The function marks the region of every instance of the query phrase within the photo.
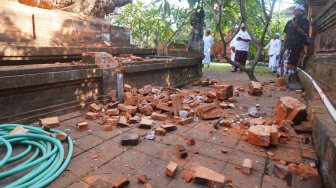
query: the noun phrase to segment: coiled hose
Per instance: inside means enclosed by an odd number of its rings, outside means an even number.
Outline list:
[[[55,129],[50,129],[50,133],[38,127],[34,127],[16,124],[0,124],[0,145],[1,147],[5,146],[7,151],[5,157],[0,160],[0,168],[3,168],[0,172],[0,180],[12,175],[28,170],[32,170],[10,184],[5,186],[5,188],[21,188],[32,187],[37,188],[46,186],[52,182],[63,172],[70,162],[73,151],[73,142],[69,136],[67,137],[68,149],[67,155],[61,143],[52,133],[64,133]],[[18,126],[23,126],[24,128],[29,130],[29,133],[23,134],[9,134],[9,132]],[[26,150],[15,156],[12,156],[13,148],[14,145],[26,145]],[[14,167],[11,167],[6,171],[7,165],[14,166],[10,164],[23,158],[32,152],[34,152],[27,160],[23,161]]]

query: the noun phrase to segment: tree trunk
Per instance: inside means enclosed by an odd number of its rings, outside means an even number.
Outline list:
[[[248,69],[247,69],[246,73],[251,81],[255,81],[258,82],[258,81],[254,74],[254,69],[250,69],[252,68]]]

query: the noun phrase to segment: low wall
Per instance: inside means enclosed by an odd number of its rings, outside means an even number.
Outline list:
[[[0,123],[14,122],[19,123],[23,122],[28,123],[33,122],[42,117],[67,113],[79,109],[94,100],[99,100],[101,95],[108,95],[109,91],[117,88],[116,71],[114,67],[103,68],[95,64],[89,65],[73,65],[69,63],[63,64],[27,65],[23,66],[6,66],[0,67]],[[149,62],[133,62],[125,63],[124,82],[133,86],[142,86],[147,84],[167,86],[180,86],[199,78],[201,75],[201,59],[181,58],[175,58],[172,60],[160,60]]]

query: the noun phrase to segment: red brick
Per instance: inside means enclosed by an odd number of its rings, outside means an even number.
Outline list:
[[[251,174],[252,168],[252,161],[249,159],[244,159],[242,167],[242,172],[245,174]]]
[[[164,136],[166,135],[166,130],[162,128],[156,128],[155,131],[156,136],[157,135]]]
[[[154,113],[151,114],[151,117],[153,120],[166,121],[168,117],[167,115],[154,112]]]
[[[137,107],[135,106],[122,104],[118,104],[118,109],[124,111],[128,112],[132,114],[137,112]]]
[[[191,123],[195,120],[194,119],[193,117],[190,117],[182,119],[181,120],[179,123],[182,125],[186,125]]]
[[[115,90],[111,90],[109,94],[110,97],[112,101],[116,101],[117,93],[117,91]]]
[[[213,98],[207,97],[205,97],[203,101],[205,103],[212,103],[214,101]]]
[[[92,112],[99,112],[101,109],[97,104],[93,103],[88,106],[88,110]]]
[[[169,104],[162,103],[158,103],[156,106],[156,108],[161,110],[169,112],[173,112],[173,109],[172,108],[167,105]]]
[[[279,78],[275,78],[275,86],[278,87],[282,87],[286,86],[286,78],[284,77],[277,77]]]
[[[85,118],[90,120],[94,120],[98,119],[98,113],[91,112],[87,112],[85,116]]]
[[[24,128],[23,126],[17,126],[17,127],[10,131],[9,133],[10,135],[17,134],[24,134],[29,133],[29,130]]]
[[[265,122],[265,120],[260,118],[251,118],[250,120],[249,118],[249,123],[255,125],[263,125]]]
[[[316,168],[313,168],[309,166],[302,164],[297,165],[293,163],[292,163],[288,165],[288,171],[292,177],[288,179],[291,179],[290,186],[293,187],[303,187],[316,188],[320,188],[322,187],[321,183],[321,179],[318,172]]]
[[[269,130],[266,126],[262,125],[258,125],[254,126],[251,126],[248,131],[248,143],[253,144],[259,146],[266,146],[266,147],[270,145],[271,143],[270,131]]]
[[[117,126],[119,122],[119,117],[116,118],[112,117],[113,118],[109,118],[106,120],[108,124],[110,124],[112,126]]]
[[[105,114],[109,116],[118,116],[119,114],[119,110],[115,108],[116,109],[110,109],[106,110]]]
[[[215,109],[211,110],[201,114],[200,117],[201,119],[206,120],[214,119],[222,117],[223,115],[220,109]]]
[[[108,124],[104,124],[103,126],[103,130],[106,131],[112,131],[113,129],[112,125]]]
[[[147,180],[147,175],[141,174],[143,175],[138,175],[137,178],[138,178],[138,182],[143,183],[145,183]]]
[[[184,146],[177,144],[175,147],[175,149],[176,153],[175,153],[177,158],[180,159],[184,159],[189,156],[188,155],[188,154],[184,147]]]
[[[210,104],[202,105],[198,107],[196,111],[198,115],[200,115],[211,110],[216,108],[218,105],[216,103],[212,103]]]
[[[251,81],[249,83],[249,94],[252,95],[258,96],[262,95],[263,91],[262,85],[259,82]]]
[[[196,168],[194,175],[195,182],[198,183],[205,184],[210,187],[223,187],[225,179],[225,176],[221,174],[204,167],[200,166]]]
[[[151,184],[150,183],[146,183],[145,186],[145,188],[153,188]]]
[[[306,120],[307,116],[306,107],[306,105],[301,102],[297,99],[295,99],[291,97],[285,96],[287,97],[280,97],[277,102],[276,104],[275,111],[275,119],[278,124],[281,123],[282,120],[290,120],[297,124],[301,123],[301,121]]]
[[[166,175],[171,176],[169,177],[174,177],[175,172],[177,171],[177,167],[178,167],[176,163],[172,161],[170,161],[166,168]]]
[[[81,122],[77,123],[78,130],[79,129],[82,131],[90,129],[89,128],[89,126],[87,122]]]
[[[149,119],[142,119],[140,123],[139,129],[140,128],[149,129],[151,129],[154,123],[154,121]]]
[[[132,87],[130,85],[126,84],[125,83],[123,89],[124,87],[124,91],[129,92],[131,91]]]
[[[192,179],[194,175],[194,173],[192,171],[188,170],[184,171],[182,173],[182,179],[185,181],[183,182],[189,183]]]
[[[134,105],[132,106],[136,105],[136,99],[131,92],[125,92],[124,95],[124,103],[127,105]]]
[[[143,104],[139,106],[139,112],[144,115],[148,116],[152,114],[153,110],[153,108],[151,104],[147,103],[148,104]]]
[[[123,146],[132,145],[138,145],[139,141],[140,135],[136,133],[125,133],[121,135],[121,143]]]
[[[268,127],[270,130],[271,145],[277,145],[278,143],[279,137],[278,130],[276,125],[273,125]]]
[[[229,104],[224,102],[220,103],[219,106],[223,109],[228,109],[229,108]]]
[[[42,127],[46,126],[50,128],[54,128],[60,125],[58,124],[60,123],[58,117],[50,117],[48,118],[44,118],[39,120],[40,124]]]
[[[174,94],[170,96],[171,100],[172,100],[173,108],[174,115],[177,116],[179,115],[179,111],[183,110],[182,105],[182,99],[181,95],[175,94]]]
[[[125,176],[123,176],[121,177],[113,183],[113,188],[119,188],[126,185],[127,184],[129,184],[129,181],[127,177]]]
[[[312,133],[312,127],[311,122],[307,121],[302,121],[300,125],[297,125],[293,126],[294,130],[299,133]]]
[[[208,97],[211,98],[216,98],[216,93],[211,91],[208,91],[207,94]]]
[[[231,85],[215,85],[216,94],[216,98],[220,100],[226,100],[232,97],[233,97],[233,86]]]
[[[166,124],[168,125],[163,125],[162,128],[166,130],[168,132],[174,131],[178,129],[177,128],[176,126],[171,124]]]
[[[128,122],[127,117],[123,116],[120,116],[117,126],[122,127],[128,127],[129,126]]]

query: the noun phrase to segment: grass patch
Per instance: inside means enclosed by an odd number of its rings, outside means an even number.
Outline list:
[[[227,63],[219,63],[211,62],[209,68],[204,68],[202,69],[204,72],[213,71],[230,72],[231,70],[231,65]],[[272,72],[269,68],[265,66],[260,66],[258,64],[255,68],[254,73],[267,74],[272,74]]]

